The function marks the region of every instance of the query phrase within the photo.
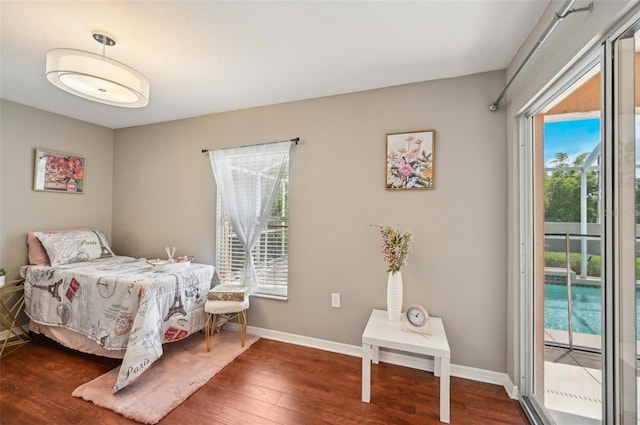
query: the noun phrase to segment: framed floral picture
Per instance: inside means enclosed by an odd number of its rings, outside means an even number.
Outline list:
[[[84,193],[85,163],[85,158],[78,155],[58,152],[37,148],[35,154],[34,179],[34,191],[43,191],[80,194]]]
[[[387,134],[386,149],[386,178],[385,189],[390,190],[399,190],[418,189],[425,190],[434,189],[435,143],[435,130],[425,130],[412,132]]]

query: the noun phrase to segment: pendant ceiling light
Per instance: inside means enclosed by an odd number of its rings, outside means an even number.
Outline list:
[[[114,38],[103,33],[94,33],[93,38],[103,46],[103,54],[99,55],[83,51],[70,49],[56,49],[49,51],[47,55],[46,70],[47,79],[53,84],[61,89],[80,97],[105,104],[122,107],[137,108],[146,106],[149,101],[149,82],[144,76],[135,70],[121,63],[108,58],[104,55],[106,47],[116,45]]]

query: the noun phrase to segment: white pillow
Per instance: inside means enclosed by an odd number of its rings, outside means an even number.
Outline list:
[[[46,251],[39,240],[35,235],[34,232],[29,232],[27,236],[28,254],[29,264],[36,265],[50,265],[50,261]],[[80,227],[78,228],[62,230],[46,231],[40,233],[60,233],[74,231],[89,231],[92,229],[85,227]]]
[[[88,230],[84,231],[76,231],[60,233],[34,232],[34,234],[40,241],[45,249],[50,260],[51,266],[57,266],[70,263],[79,262],[114,256],[106,238],[100,231],[94,230]]]

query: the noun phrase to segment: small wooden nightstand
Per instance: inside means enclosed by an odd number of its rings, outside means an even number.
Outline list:
[[[23,279],[7,281],[4,287],[0,287],[0,333],[4,334],[0,340],[0,358],[5,356],[14,351],[25,343],[30,341],[29,332],[18,321],[20,315],[23,310],[25,301]]]

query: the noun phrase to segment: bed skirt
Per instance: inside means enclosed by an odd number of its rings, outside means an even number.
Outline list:
[[[119,359],[123,358],[126,350],[107,350],[94,341],[77,332],[57,326],[53,326],[42,324],[30,319],[29,327],[32,332],[43,335],[51,339],[68,348],[90,354],[99,356]]]

